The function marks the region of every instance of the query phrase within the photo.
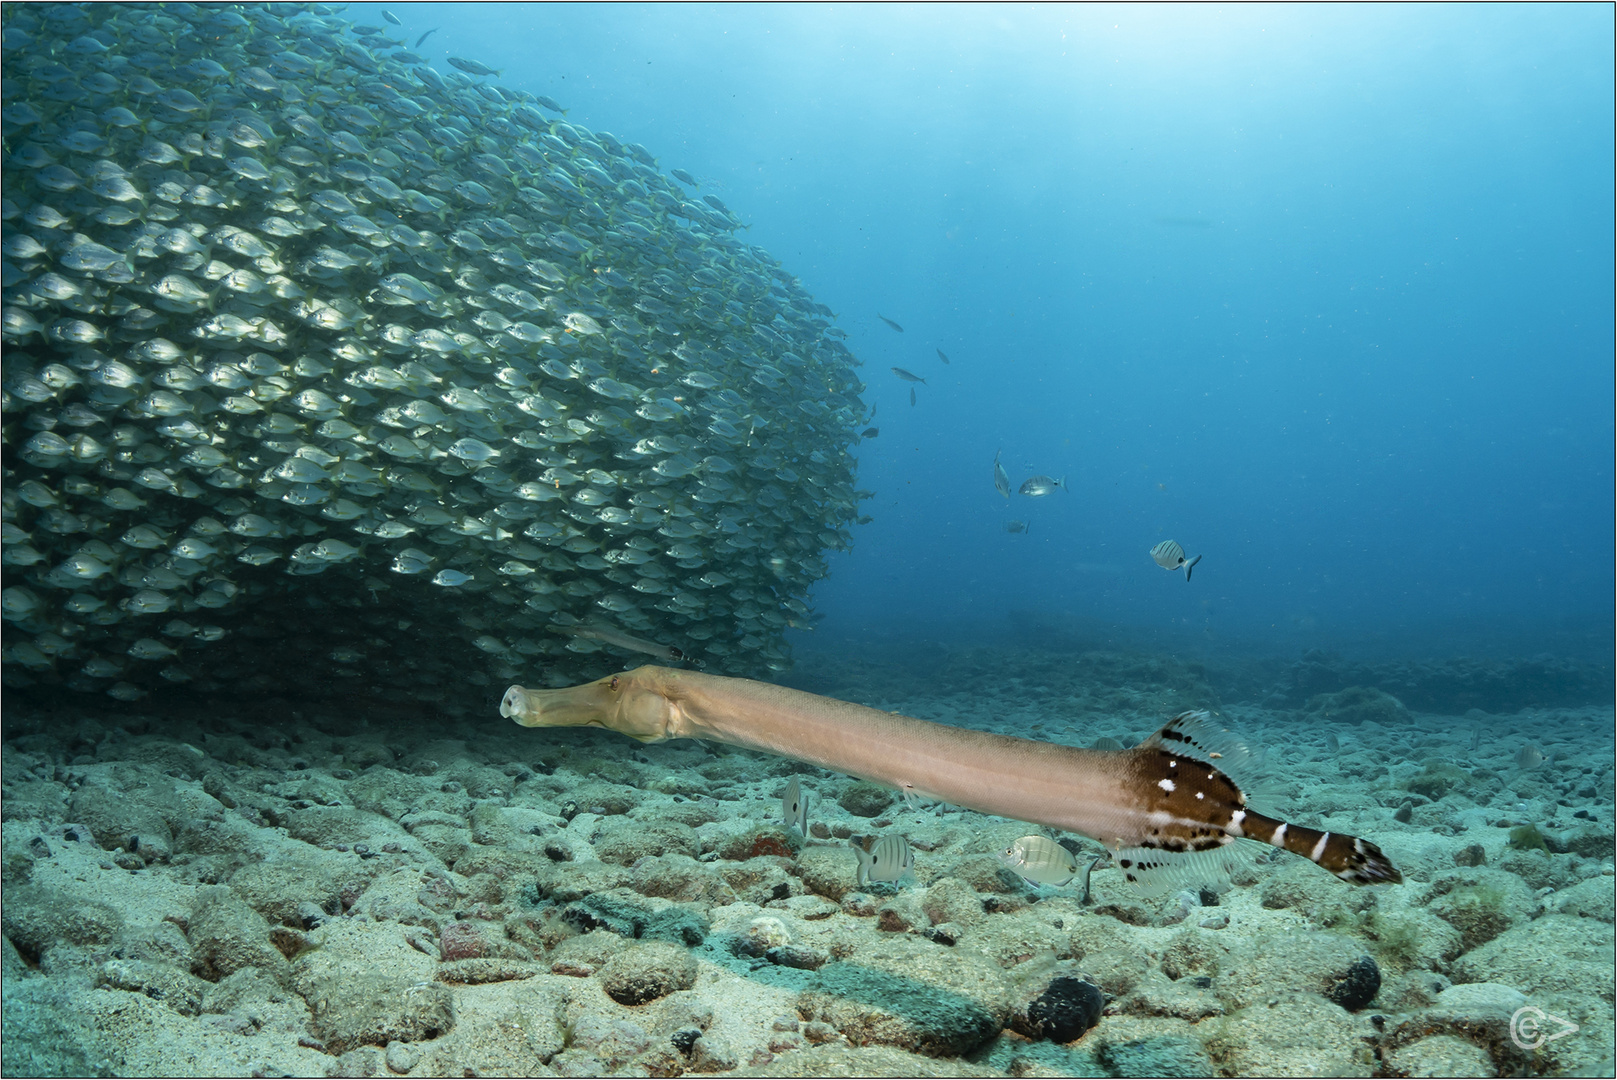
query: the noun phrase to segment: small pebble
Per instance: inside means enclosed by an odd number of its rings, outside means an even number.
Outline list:
[[[388,1044],[386,1051],[386,1064],[389,1070],[401,1074],[408,1073],[418,1062],[420,1058],[420,1051],[409,1044],[395,1040]]]

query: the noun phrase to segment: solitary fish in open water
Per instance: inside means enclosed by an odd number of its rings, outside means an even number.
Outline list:
[[[1056,478],[1040,475],[1031,478],[1024,482],[1018,490],[1021,494],[1033,497],[1038,497],[1050,494],[1058,489],[1067,490],[1064,478]]]
[[[895,331],[900,333],[904,333],[904,328],[894,321],[883,316],[878,313],[877,317]]]
[[[1154,546],[1149,553],[1159,567],[1170,570],[1184,569],[1187,583],[1190,580],[1192,569],[1203,557],[1199,555],[1187,561],[1182,547],[1175,540],[1165,540]]]

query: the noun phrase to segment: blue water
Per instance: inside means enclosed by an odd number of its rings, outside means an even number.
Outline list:
[[[441,26],[420,50],[438,65],[458,54],[504,69],[503,84],[556,98],[575,121],[648,146],[666,169],[685,168],[752,226],[745,238],[770,250],[838,315],[864,368],[880,437],[861,445],[859,477],[872,518],[815,593],[825,637],[910,631],[972,637],[1031,612],[1209,646],[1239,642],[1279,648],[1366,645],[1415,650],[1610,651],[1613,589],[1613,12],[1609,6],[1097,7],[458,6],[393,4],[410,34]],[[1012,477],[1065,476],[1069,489],[1041,499],[996,495],[990,468],[999,450]],[[1153,565],[1146,551],[1166,537],[1205,557],[1190,583]],[[913,408],[893,365],[926,377]],[[355,5],[347,17],[380,23],[375,5]]]

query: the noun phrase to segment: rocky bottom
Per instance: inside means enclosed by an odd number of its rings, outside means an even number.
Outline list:
[[[1611,1075],[1614,973],[1612,708],[1560,709],[1505,716],[1330,716],[1231,704],[1219,711],[1261,748],[1272,780],[1252,801],[1291,820],[1372,838],[1405,872],[1405,885],[1355,890],[1300,859],[1264,852],[1227,889],[1140,899],[1109,868],[1096,869],[1087,901],[1076,889],[1030,888],[995,857],[1030,826],[944,807],[909,807],[888,791],[791,762],[687,742],[648,746],[588,730],[528,731],[498,719],[494,700],[470,705],[469,718],[345,715],[247,701],[224,713],[182,700],[121,713],[8,700],[3,765],[4,1072],[8,1075],[387,1075],[1396,1076]],[[1161,685],[1113,686],[1108,704],[1072,695],[1030,703],[1011,679],[987,680],[969,697],[908,686],[888,698],[868,666],[846,680],[810,664],[805,685],[883,708],[1086,746],[1103,737],[1134,743],[1164,720]],[[902,832],[915,852],[917,884],[857,886],[849,837]],[[811,796],[808,838],[781,826],[780,793],[794,774]]]

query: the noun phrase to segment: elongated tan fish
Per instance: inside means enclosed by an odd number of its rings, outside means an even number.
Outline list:
[[[594,726],[618,731],[644,742],[694,737],[782,755],[954,805],[1082,834],[1107,845],[1124,877],[1145,892],[1204,884],[1226,874],[1234,860],[1229,845],[1241,838],[1264,842],[1307,858],[1344,880],[1358,885],[1402,881],[1401,875],[1374,844],[1351,836],[1291,825],[1248,808],[1245,794],[1222,768],[1240,764],[1246,753],[1237,740],[1209,724],[1205,712],[1183,712],[1135,748],[1118,751],[1088,750],[937,724],[760,682],[647,666],[575,687],[553,690],[507,689],[500,714],[525,726]]]

